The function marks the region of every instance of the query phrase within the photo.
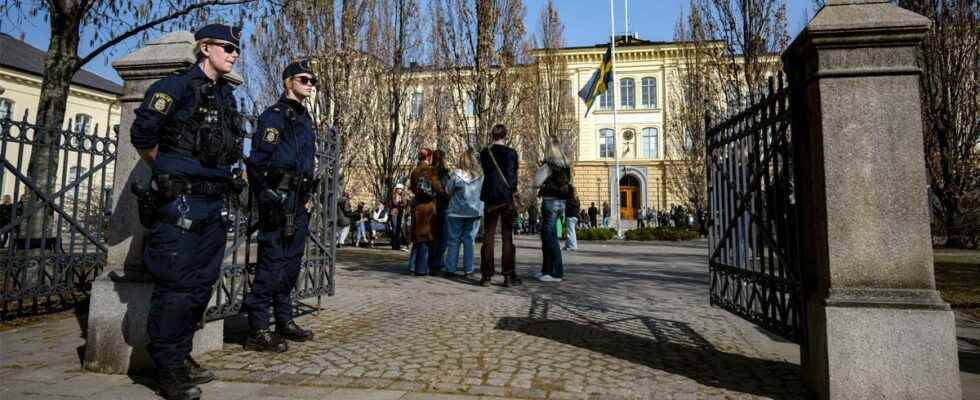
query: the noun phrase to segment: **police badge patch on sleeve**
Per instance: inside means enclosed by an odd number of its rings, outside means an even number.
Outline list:
[[[263,138],[264,141],[271,144],[274,144],[278,142],[279,135],[279,131],[274,128],[267,128],[264,133]]]
[[[171,96],[165,93],[161,92],[156,92],[150,102],[150,108],[162,114],[167,115],[173,103],[173,100]]]

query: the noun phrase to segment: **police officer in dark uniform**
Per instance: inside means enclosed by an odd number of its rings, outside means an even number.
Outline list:
[[[155,282],[148,318],[149,353],[157,368],[159,391],[164,398],[174,400],[193,400],[200,398],[201,392],[197,385],[211,381],[215,376],[190,358],[195,329],[200,329],[203,314],[209,301],[211,288],[218,278],[225,248],[226,230],[221,213],[225,196],[243,189],[244,181],[235,179],[231,168],[241,160],[243,132],[231,84],[222,77],[231,72],[240,54],[240,29],[214,23],[197,31],[195,49],[197,63],[186,71],[163,78],[149,87],[142,105],[137,109],[131,133],[132,143],[152,169],[152,180],[147,191],[134,184],[133,190],[140,196],[140,221],[148,227],[144,245],[143,262]]]
[[[287,340],[302,342],[313,338],[312,332],[302,329],[294,322],[290,297],[298,278],[306,240],[312,199],[318,180],[315,176],[315,136],[312,120],[302,102],[311,95],[317,81],[310,64],[310,60],[301,60],[288,64],[283,73],[284,93],[277,102],[260,115],[248,162],[250,184],[259,206],[258,263],[253,288],[243,300],[242,312],[247,312],[251,331],[243,346],[247,350],[283,352],[288,349]],[[269,331],[270,305],[274,311],[275,333]]]

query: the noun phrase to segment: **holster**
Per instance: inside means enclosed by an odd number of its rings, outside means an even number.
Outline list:
[[[136,182],[131,182],[131,191],[137,198],[139,218],[141,225],[148,229],[152,226],[156,219],[157,210],[160,205],[155,195],[148,185],[143,184]]]

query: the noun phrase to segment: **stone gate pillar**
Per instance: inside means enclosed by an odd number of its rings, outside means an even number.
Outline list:
[[[143,238],[144,229],[139,222],[136,199],[130,190],[130,182],[147,182],[151,172],[132,145],[130,133],[136,110],[143,100],[145,92],[152,83],[176,71],[190,67],[195,61],[193,54],[194,38],[190,32],[174,32],[154,40],[132,53],[114,62],[113,66],[124,80],[117,157],[114,168],[112,195],[114,211],[109,223],[109,246],[106,270],[93,283],[88,322],[84,368],[97,372],[123,374],[153,367],[147,352],[146,323],[150,297],[153,287],[142,264]],[[223,321],[210,322],[195,335],[193,353],[197,354],[221,348],[223,341]]]
[[[898,7],[885,0],[829,0],[783,56],[794,92],[793,139],[796,153],[801,233],[801,261],[805,272],[807,296],[807,339],[804,351],[804,373],[821,399],[961,399],[961,392],[953,313],[935,289],[924,158],[917,46],[930,25],[927,18]]]

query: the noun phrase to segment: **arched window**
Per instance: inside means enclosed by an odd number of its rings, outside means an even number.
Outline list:
[[[631,109],[635,108],[635,83],[634,79],[630,78],[624,78],[620,80],[621,101],[621,105],[623,109]]]
[[[641,94],[642,98],[641,103],[644,108],[657,108],[657,83],[656,78],[650,77],[644,77],[641,82]]]
[[[599,152],[600,158],[611,158],[615,157],[614,131],[611,129],[601,129],[599,132]]]
[[[599,108],[605,110],[612,109],[614,102],[614,91],[612,88],[608,88],[603,94],[599,96]]]
[[[75,115],[74,122],[74,131],[77,133],[86,134],[91,126],[92,118],[90,115],[80,113]]]
[[[659,141],[657,128],[644,128],[642,131],[642,144],[641,155],[645,158],[658,158],[658,149]]]

